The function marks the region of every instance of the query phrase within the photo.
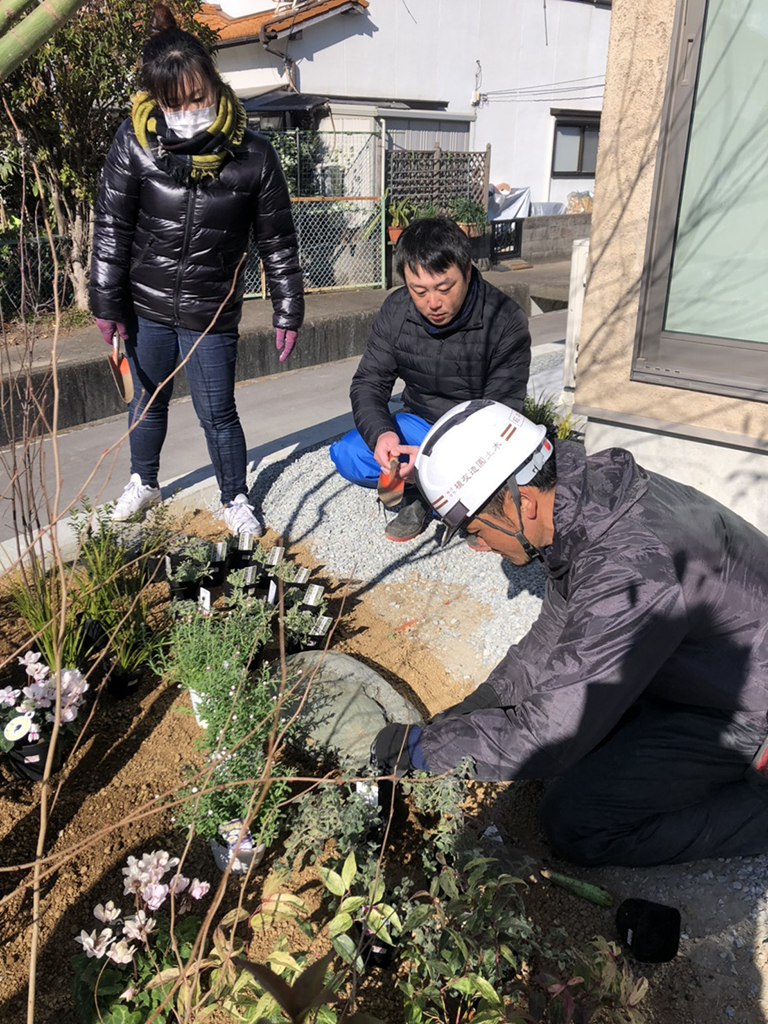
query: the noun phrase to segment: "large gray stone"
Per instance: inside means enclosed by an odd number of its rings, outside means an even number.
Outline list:
[[[349,770],[360,770],[368,764],[371,744],[377,733],[389,722],[423,724],[419,712],[381,676],[363,663],[344,653],[313,651],[305,651],[285,658],[294,698],[298,701],[307,692],[307,698],[298,718],[300,729],[311,741],[310,748],[336,756],[343,767]]]

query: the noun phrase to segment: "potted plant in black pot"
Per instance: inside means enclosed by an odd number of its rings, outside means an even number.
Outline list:
[[[0,738],[0,750],[6,752],[12,772],[19,778],[34,781],[42,781],[56,717],[56,697],[60,689],[59,723],[60,729],[52,771],[58,770],[63,759],[62,746],[67,737],[61,733],[77,733],[76,720],[89,685],[79,670],[72,668],[63,669],[58,680],[43,661],[39,652],[29,651],[17,661],[25,669],[26,677],[18,687],[9,684],[0,690],[0,720],[4,726]]]
[[[196,600],[201,586],[211,586],[211,559],[212,551],[210,543],[195,537],[183,537],[166,556],[166,574],[172,599],[181,600]]]

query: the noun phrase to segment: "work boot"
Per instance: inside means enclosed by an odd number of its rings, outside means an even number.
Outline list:
[[[416,489],[412,487],[406,487],[403,500],[403,506],[398,514],[390,521],[385,530],[385,537],[392,541],[399,542],[410,541],[422,533],[426,526],[430,517],[431,508],[425,505],[424,501]]]
[[[159,488],[143,485],[139,473],[133,473],[122,494],[115,504],[111,514],[112,520],[116,522],[125,522],[138,512],[143,511],[152,505],[158,503],[161,499],[161,492]]]

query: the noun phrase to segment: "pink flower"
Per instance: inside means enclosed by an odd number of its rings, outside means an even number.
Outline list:
[[[138,941],[146,945],[148,934],[152,932],[155,928],[156,922],[154,918],[148,918],[146,914],[143,910],[139,910],[136,915],[126,918],[123,929],[123,933],[129,939]]]
[[[26,738],[31,743],[35,743],[39,741],[40,737],[40,731],[38,726],[34,719],[30,717],[30,728]]]
[[[151,910],[156,910],[164,903],[169,891],[168,886],[157,883],[151,883],[141,889],[141,896],[147,907]]]
[[[175,895],[179,895],[188,887],[190,883],[189,879],[180,874],[176,874],[171,880],[169,884],[169,891]]]
[[[134,992],[133,987],[129,986],[124,992],[120,994],[119,999],[121,1001],[128,1002],[133,998]]]
[[[192,882],[189,889],[189,894],[194,900],[199,900],[206,895],[210,888],[210,883],[206,882],[202,882],[195,878]]]
[[[107,953],[108,957],[118,964],[126,964],[132,962],[135,950],[135,946],[129,946],[124,938],[113,944]]]
[[[84,929],[79,936],[74,940],[82,945],[88,957],[101,959],[113,941],[113,934],[111,928],[103,929],[99,935],[96,930],[89,934]]]

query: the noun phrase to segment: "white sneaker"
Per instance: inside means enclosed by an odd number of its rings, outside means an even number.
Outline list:
[[[143,485],[139,474],[133,473],[122,494],[115,504],[111,517],[113,521],[120,522],[126,521],[139,511],[145,509],[161,500],[161,489]]]
[[[261,536],[263,532],[261,525],[253,513],[253,506],[248,503],[247,495],[240,493],[224,508],[224,519],[229,530],[236,536],[242,533],[250,533],[257,537]]]

